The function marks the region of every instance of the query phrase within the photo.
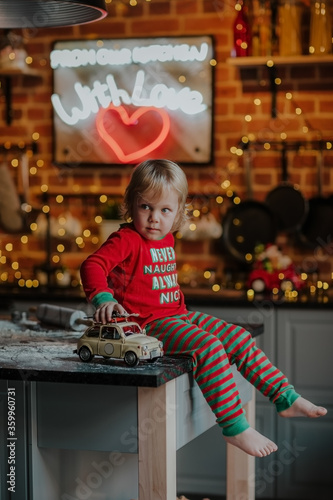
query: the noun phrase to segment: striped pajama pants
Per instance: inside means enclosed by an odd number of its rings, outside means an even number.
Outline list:
[[[239,434],[249,427],[239,396],[230,366],[235,363],[238,371],[255,387],[275,405],[278,412],[288,408],[299,396],[283,374],[276,368],[256,345],[250,333],[243,328],[226,322],[222,320],[200,312],[192,311],[185,315],[163,318],[146,325],[147,333],[163,342],[165,355],[173,356],[182,355],[191,356],[193,361],[193,375],[211,409],[215,414],[217,423],[221,426],[224,435],[231,436]]]

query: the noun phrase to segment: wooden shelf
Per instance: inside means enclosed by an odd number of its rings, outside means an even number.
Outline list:
[[[231,57],[227,59],[227,63],[233,66],[238,67],[245,67],[268,66],[272,66],[267,62],[272,61],[275,66],[297,65],[324,64],[333,64],[333,55],[314,56],[308,55],[301,55],[297,56],[277,56],[247,57]]]
[[[18,68],[2,67],[0,65],[0,77],[5,76],[3,77],[24,76],[31,76],[37,78],[38,78],[42,77],[41,73],[37,70],[32,68],[27,67],[23,69]]]
[[[333,65],[333,55],[314,56],[308,55],[300,55],[298,56],[286,56],[242,57],[231,57],[227,59],[227,63],[232,66],[236,67],[240,69],[244,68],[267,68],[268,72],[268,76],[270,83],[270,89],[272,98],[271,111],[271,118],[277,118],[276,99],[278,89],[276,84],[277,68],[280,67],[293,66],[328,65]]]

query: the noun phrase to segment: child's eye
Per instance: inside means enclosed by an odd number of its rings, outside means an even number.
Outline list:
[[[140,207],[144,210],[148,210],[150,208],[149,205],[145,204],[141,204]]]
[[[167,213],[171,211],[170,210],[169,208],[163,208],[162,211],[163,213]]]

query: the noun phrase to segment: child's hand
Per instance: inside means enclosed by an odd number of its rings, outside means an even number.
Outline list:
[[[94,316],[95,321],[104,324],[111,322],[113,312],[117,312],[121,315],[127,315],[127,313],[121,304],[118,303],[113,301],[109,301],[104,303],[97,308],[95,313]]]

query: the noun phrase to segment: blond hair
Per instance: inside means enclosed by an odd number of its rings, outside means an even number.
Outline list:
[[[144,197],[148,192],[159,198],[165,189],[173,189],[177,192],[179,204],[178,213],[173,224],[172,231],[178,231],[187,218],[187,213],[186,202],[188,194],[188,183],[184,172],[177,164],[169,160],[163,159],[150,159],[143,162],[136,166],[132,173],[130,180],[125,192],[123,204],[121,210],[122,215],[125,220],[133,219],[137,199],[139,196]]]

